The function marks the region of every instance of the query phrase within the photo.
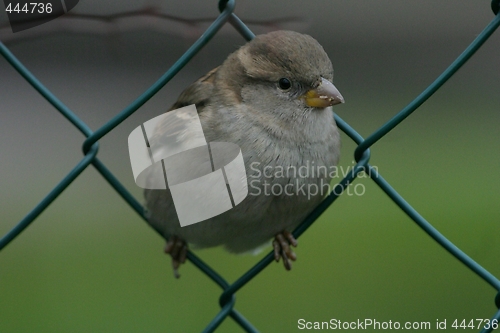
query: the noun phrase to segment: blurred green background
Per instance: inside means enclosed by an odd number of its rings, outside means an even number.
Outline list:
[[[180,280],[174,280],[169,258],[162,253],[164,241],[133,212],[92,167],[88,168],[31,226],[0,253],[0,332],[200,332],[218,312],[220,289],[190,263],[182,266]],[[495,312],[495,290],[451,256],[422,231],[369,179],[358,179],[367,188],[364,196],[343,196],[299,239],[298,260],[290,273],[277,263],[270,266],[237,293],[236,308],[262,332],[295,332],[299,318],[312,321],[375,319],[379,321],[448,321],[448,329],[454,319],[490,318]],[[449,239],[495,276],[500,277],[498,236],[500,231],[499,82],[500,31],[496,33],[450,81],[404,122],[371,148],[373,165],[408,202]],[[331,57],[335,70],[334,82],[347,101],[334,110],[366,138],[413,99],[445,69],[493,18],[489,1],[330,1],[306,2],[268,1],[237,1],[236,12],[244,21],[271,20],[281,17],[295,17],[291,23],[269,27],[250,26],[261,32],[277,27],[298,30],[316,37]],[[0,13],[0,39],[46,86],[95,130],[155,82],[200,34],[182,25],[162,31],[151,23],[127,30],[110,25],[70,32],[73,21],[46,23],[54,31],[11,34],[5,26],[6,14]],[[38,95],[4,60],[0,59],[0,235],[4,235],[26,214],[81,160],[82,135]],[[127,147],[127,135],[141,123],[165,111],[173,103],[183,87],[222,62],[226,56],[245,41],[228,26],[165,87],[142,108],[100,141],[99,157],[140,202],[143,192],[133,182]],[[133,1],[81,1],[73,12],[106,15],[156,5],[166,14],[187,18],[216,17],[217,2]],[[232,283],[271,249],[256,256],[234,256],[217,248],[195,252]],[[355,146],[344,134],[341,166],[351,166]],[[220,326],[219,332],[241,331],[229,318]]]

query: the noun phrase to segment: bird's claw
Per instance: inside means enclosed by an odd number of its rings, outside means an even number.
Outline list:
[[[175,279],[180,277],[178,270],[181,264],[185,263],[187,257],[188,247],[185,241],[175,236],[171,236],[167,242],[165,247],[164,252],[170,255],[172,259],[172,263]]]
[[[276,262],[279,262],[281,256],[283,258],[283,262],[286,270],[291,270],[292,266],[291,261],[295,261],[297,258],[291,247],[292,246],[296,248],[298,244],[297,241],[291,233],[287,231],[283,231],[283,232],[276,235],[273,241],[274,255]]]

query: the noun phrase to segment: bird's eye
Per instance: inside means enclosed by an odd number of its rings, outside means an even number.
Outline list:
[[[292,85],[291,81],[289,79],[285,78],[281,78],[280,80],[279,78],[278,84],[280,89],[285,91],[290,89]]]

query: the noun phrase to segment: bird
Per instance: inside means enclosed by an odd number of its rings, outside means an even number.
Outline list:
[[[148,223],[166,239],[165,253],[170,254],[175,277],[179,277],[178,268],[186,261],[188,246],[195,249],[222,246],[231,253],[254,253],[271,243],[277,263],[282,259],[286,270],[290,270],[297,257],[293,249],[298,244],[292,232],[323,199],[328,194],[325,190],[333,177],[328,171],[338,163],[340,156],[340,134],[335,122],[331,106],[344,103],[343,97],[333,83],[333,69],[332,62],[323,48],[312,36],[296,32],[280,30],[257,36],[230,54],[224,62],[189,86],[182,92],[169,111],[195,104],[207,142],[230,142],[239,146],[243,157],[248,183],[248,195],[243,201],[228,211],[201,222],[181,227],[169,189],[144,189]],[[166,125],[160,122],[156,127],[150,140],[157,144],[167,139]]]

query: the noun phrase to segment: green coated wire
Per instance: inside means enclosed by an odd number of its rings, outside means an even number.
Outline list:
[[[0,251],[6,246],[23,231],[58,197],[81,173],[92,161],[96,155],[98,150],[97,144],[90,148],[92,149],[88,153],[69,173],[61,182],[57,184],[55,188],[46,195],[20,222],[4,236],[0,240]]]
[[[462,251],[444,236],[440,233],[428,222],[392,188],[386,180],[377,172],[376,168],[369,166],[369,174],[372,179],[392,200],[430,236],[444,248],[470,269],[473,271],[498,291],[500,291],[500,281],[494,276]]]
[[[221,310],[214,318],[206,327],[202,332],[203,333],[210,333],[215,331],[215,330],[224,320],[230,313],[235,302],[235,297],[233,296],[230,302],[229,302],[223,306]]]
[[[117,126],[136,111],[153,96],[179,72],[213,37],[226,22],[228,20],[234,9],[234,0],[229,0],[224,10],[195,43],[179,58],[169,70],[158,79],[155,83],[117,115],[97,130],[84,142],[83,147],[84,153],[97,141]]]
[[[500,5],[500,1],[498,0],[492,0],[491,4],[491,8],[495,15],[497,15],[499,11]]]
[[[495,315],[490,319],[490,323],[494,320],[499,324],[499,327],[496,329],[495,330],[491,324],[488,326],[491,326],[487,328],[483,328],[480,332],[481,333],[489,333],[493,331],[493,330],[497,331],[500,327],[500,310],[498,311],[497,311]]]
[[[355,151],[355,160],[359,159],[363,151],[370,147],[394,128],[426,101],[431,96],[453,75],[456,73],[483,44],[500,25],[500,14],[497,14],[496,16],[480,34],[475,39],[457,59],[427,88],[409,104],[402,110],[360,144]]]
[[[92,133],[91,129],[52,93],[28,70],[12,53],[0,40],[0,53],[6,60],[21,76],[25,78],[27,82],[35,88],[39,93],[76,127],[87,137],[91,135]]]

